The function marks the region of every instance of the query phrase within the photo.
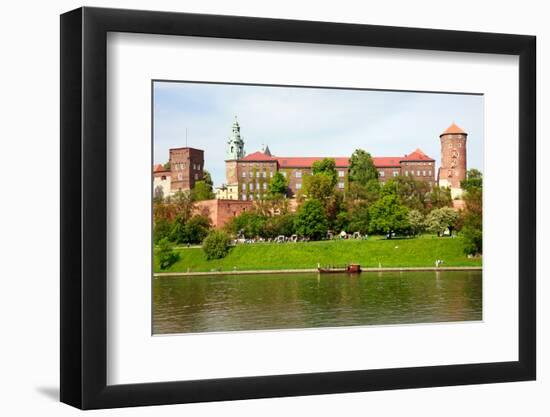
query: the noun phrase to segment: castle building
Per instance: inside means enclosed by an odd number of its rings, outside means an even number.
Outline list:
[[[164,168],[164,165],[159,164],[154,167],[153,174],[153,198],[163,198],[171,194],[171,173],[169,169]]]
[[[170,188],[172,193],[189,190],[193,188],[196,181],[203,180],[204,172],[204,151],[198,149],[187,147],[183,147],[181,148],[173,148],[169,150],[169,158],[171,182]]]
[[[452,198],[459,198],[462,194],[461,181],[466,179],[467,169],[467,156],[466,149],[467,133],[453,122],[440,136],[441,154],[441,165],[438,172],[438,184],[442,187],[450,187]]]
[[[312,167],[314,162],[324,159],[324,157],[288,157],[272,155],[268,147],[248,155],[244,156],[244,142],[240,135],[240,127],[235,119],[233,126],[233,134],[228,142],[226,166],[226,184],[216,190],[216,197],[220,199],[243,200],[250,200],[261,199],[267,191],[270,182],[276,172],[281,172],[287,179],[291,196],[296,194],[303,188],[303,181],[305,177],[312,174]],[[379,173],[379,181],[383,183],[394,177],[402,175],[411,177],[417,180],[426,182],[432,186],[436,184],[436,173],[435,160],[427,155],[421,149],[417,149],[412,152],[400,157],[373,157],[373,162]],[[349,175],[350,161],[349,157],[328,157],[335,160],[336,169],[338,173],[338,180],[337,187],[343,191],[346,189]],[[465,164],[464,169],[456,178],[460,184],[460,175],[465,174]],[[449,135],[444,132],[441,137]]]

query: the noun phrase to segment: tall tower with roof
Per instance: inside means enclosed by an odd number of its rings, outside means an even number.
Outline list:
[[[237,160],[242,158],[245,156],[244,147],[244,141],[240,133],[240,126],[237,120],[237,116],[236,115],[232,127],[232,133],[227,142],[226,157],[227,160]]]
[[[446,187],[450,187],[453,198],[460,197],[462,192],[460,182],[466,178],[467,168],[467,156],[466,149],[467,133],[453,122],[440,136],[441,152],[441,165],[438,174],[438,180],[439,186]]]

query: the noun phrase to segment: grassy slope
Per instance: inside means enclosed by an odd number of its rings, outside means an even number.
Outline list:
[[[463,253],[463,243],[461,238],[438,238],[429,236],[413,239],[404,239],[386,240],[370,239],[366,241],[327,241],[303,243],[270,244],[266,243],[250,244],[242,244],[232,248],[228,256],[223,259],[207,261],[201,248],[185,248],[177,249],[180,255],[179,261],[163,272],[181,272],[192,271],[196,272],[218,270],[231,271],[235,266],[239,270],[252,270],[308,268],[316,268],[318,261],[322,265],[341,265],[349,263],[359,263],[363,267],[378,267],[380,262],[382,267],[410,267],[433,266],[436,259],[441,259],[445,262],[441,266],[481,266],[481,258],[469,259]],[[155,263],[155,272],[160,272],[156,262]]]

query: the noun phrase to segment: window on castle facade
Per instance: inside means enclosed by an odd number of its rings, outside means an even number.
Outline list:
[[[241,200],[246,200],[247,199],[246,194],[247,193],[243,193],[241,197],[243,199]]]
[[[343,183],[345,182],[340,182],[339,181],[338,186],[340,189],[344,189],[345,184]]]
[[[302,174],[302,172],[300,171],[296,171],[295,175],[297,179],[298,178],[301,178]]]
[[[338,170],[338,176],[341,178],[343,178],[345,175],[344,171],[340,170],[339,172]]]
[[[242,173],[242,177],[245,178],[246,178],[246,171],[243,171]]]
[[[267,173],[268,172],[264,171],[262,173],[263,178],[266,178],[267,177]]]
[[[408,176],[409,174],[409,172],[407,171],[405,171],[405,176]]]
[[[393,177],[397,177],[398,175],[398,171],[393,171]]]
[[[267,183],[263,183],[263,189],[266,190],[267,190]]]
[[[380,177],[384,177],[385,176],[385,172],[383,171],[379,171],[379,175]]]
[[[296,189],[301,189],[302,188],[302,184],[301,183],[297,183],[296,185]]]
[[[246,185],[244,182],[242,185],[242,189],[243,191],[246,190]]]
[[[252,190],[254,190],[254,183],[250,183],[249,185],[249,189]]]
[[[420,171],[417,171],[417,176],[420,176]]]
[[[270,178],[274,177],[273,176],[273,171],[270,171]]]
[[[198,180],[198,175],[196,172],[194,176],[195,180]]]
[[[426,170],[422,171],[422,175],[425,176],[426,176],[426,171],[424,171]]]
[[[428,172],[429,177],[430,176],[432,176],[432,172],[430,169]]]

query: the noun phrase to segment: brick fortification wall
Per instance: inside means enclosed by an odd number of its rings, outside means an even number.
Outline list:
[[[212,226],[217,229],[221,228],[234,217],[252,208],[253,206],[253,201],[227,200],[215,199],[211,200],[200,201],[195,204],[195,214],[199,214],[208,216],[212,222]]]

